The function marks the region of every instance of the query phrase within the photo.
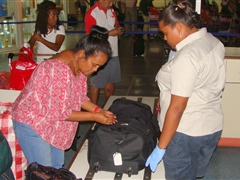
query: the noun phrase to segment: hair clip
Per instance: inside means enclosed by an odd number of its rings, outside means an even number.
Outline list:
[[[182,9],[185,8],[185,5],[181,3],[178,3],[177,6]]]
[[[98,34],[94,34],[93,37],[98,39],[102,39],[102,35]]]

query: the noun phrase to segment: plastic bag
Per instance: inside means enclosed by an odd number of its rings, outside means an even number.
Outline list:
[[[10,89],[17,90],[22,90],[27,83],[32,73],[36,67],[37,65],[34,60],[33,49],[23,46],[20,50],[20,52],[18,56],[19,57],[17,61],[11,62],[11,66],[10,73],[11,71],[10,82]]]

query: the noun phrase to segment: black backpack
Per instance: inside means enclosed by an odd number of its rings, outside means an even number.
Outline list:
[[[110,107],[109,110],[116,114],[118,122],[116,124],[109,126],[97,124],[94,129],[89,136],[88,141],[88,159],[90,168],[96,172],[99,170],[120,173],[125,173],[129,175],[136,174],[145,167],[145,163],[148,157],[152,151],[155,147],[160,133],[158,122],[153,116],[150,106],[139,102],[126,99],[116,99]],[[116,160],[116,153],[120,153],[122,157],[120,161]]]

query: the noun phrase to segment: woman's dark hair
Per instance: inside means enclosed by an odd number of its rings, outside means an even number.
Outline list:
[[[161,20],[164,24],[165,25],[169,25],[173,27],[175,26],[175,24],[180,22],[181,23],[185,24],[189,27],[192,28],[194,27],[199,28],[200,22],[200,16],[197,12],[196,13],[192,7],[192,5],[189,1],[185,0],[177,4],[171,4],[166,7],[160,14],[158,21],[160,22]]]
[[[76,46],[74,50],[76,52],[83,49],[85,52],[86,59],[87,57],[93,56],[98,52],[102,52],[106,54],[109,58],[112,54],[112,50],[109,42],[108,41],[108,31],[106,28],[98,26],[99,25],[95,25],[91,27],[91,31],[89,35],[84,36],[82,39],[80,39]]]
[[[45,0],[37,6],[37,10],[36,11],[37,15],[35,27],[35,32],[39,32],[39,33],[44,35],[45,37],[48,32],[48,28],[47,27],[49,14],[50,10],[57,10],[56,8],[56,4],[54,2],[47,0]],[[61,25],[60,21],[59,23],[59,19],[58,17],[55,27],[55,29],[59,30],[59,25]]]

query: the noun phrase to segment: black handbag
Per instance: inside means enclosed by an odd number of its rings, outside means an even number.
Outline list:
[[[81,179],[77,179],[75,175],[70,171],[66,169],[62,168],[57,169],[49,166],[44,166],[39,164],[35,162],[34,162],[30,164],[25,172],[26,178],[25,180],[83,180],[80,178]]]
[[[11,150],[7,141],[1,130],[0,131],[0,175],[1,175],[9,169],[11,168],[12,162],[12,155]]]

